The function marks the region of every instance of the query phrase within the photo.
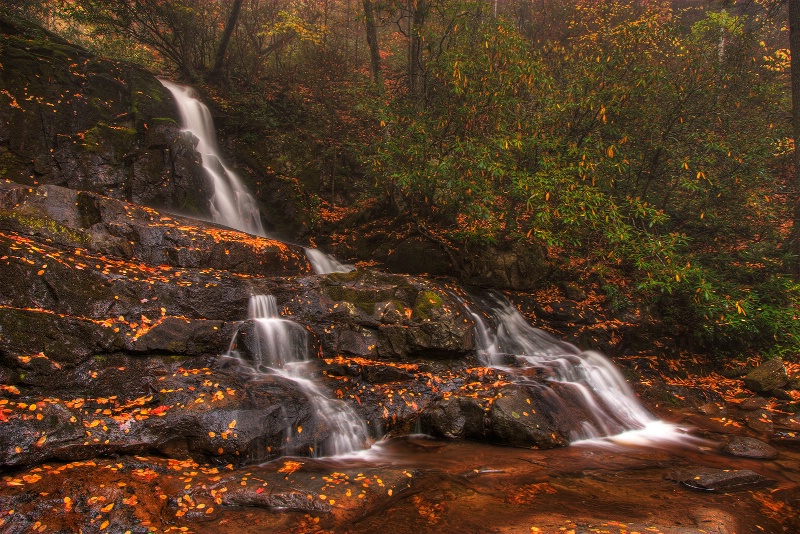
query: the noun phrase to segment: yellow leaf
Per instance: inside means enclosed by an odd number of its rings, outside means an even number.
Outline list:
[[[235,428],[237,423],[236,420],[234,420],[229,423],[228,428],[232,429]]]

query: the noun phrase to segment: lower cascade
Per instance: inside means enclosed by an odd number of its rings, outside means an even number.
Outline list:
[[[529,377],[534,376],[559,385],[564,394],[556,403],[567,409],[566,403],[586,415],[578,427],[570,431],[570,442],[608,438],[614,441],[641,443],[682,442],[693,439],[681,429],[654,418],[642,404],[613,362],[598,352],[580,350],[576,347],[530,325],[514,306],[505,297],[490,293],[481,303],[495,329],[489,326],[483,316],[468,307],[475,323],[475,337],[480,356],[485,365],[502,370],[519,382],[528,385],[542,384]]]
[[[307,330],[303,326],[290,320],[282,318],[278,311],[275,297],[271,295],[253,295],[249,301],[248,314],[253,326],[251,340],[239,332],[233,338],[228,355],[237,358],[258,374],[275,374],[292,381],[298,385],[311,404],[315,416],[325,431],[325,437],[315,444],[311,457],[336,456],[366,448],[368,432],[365,424],[346,402],[329,398],[309,375],[311,370]],[[287,440],[291,440],[291,429],[287,424]]]

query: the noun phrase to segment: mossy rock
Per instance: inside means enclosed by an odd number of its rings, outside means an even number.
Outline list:
[[[135,65],[98,58],[89,52],[28,23],[5,16],[0,11],[0,147],[0,176],[25,185],[57,185],[159,208],[189,211],[198,216],[209,216],[210,184],[195,148],[181,137],[176,105],[170,93],[153,75]],[[157,146],[147,146],[148,132],[154,125],[160,128]]]
[[[428,290],[423,290],[417,296],[413,308],[413,313],[412,317],[416,316],[418,318],[424,320],[430,320],[436,316],[436,311],[442,308],[444,303],[441,297],[436,292]]]
[[[0,210],[0,227],[10,228],[17,231],[28,234],[32,233],[50,236],[57,242],[64,242],[80,246],[87,246],[90,240],[86,234],[63,225],[50,218],[27,214],[23,212],[14,210]]]

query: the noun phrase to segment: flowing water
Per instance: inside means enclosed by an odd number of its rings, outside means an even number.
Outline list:
[[[616,366],[605,355],[592,351],[581,351],[571,344],[558,340],[546,332],[532,327],[512,304],[502,296],[492,293],[479,302],[487,310],[491,322],[497,326],[492,328],[480,313],[470,310],[475,326],[475,337],[479,352],[486,365],[503,370],[521,382],[530,382],[525,373],[533,368],[548,380],[560,383],[572,391],[572,397],[577,399],[591,419],[582,421],[581,428],[573,431],[570,438],[573,443],[608,437],[617,442],[651,444],[669,442],[682,443],[697,442],[682,429],[658,420],[643,406]]]
[[[259,208],[253,196],[232,169],[225,165],[218,149],[213,121],[210,111],[195,95],[193,89],[161,78],[161,83],[171,92],[176,101],[183,123],[184,131],[190,132],[197,140],[196,150],[201,154],[203,166],[212,179],[213,191],[210,207],[214,222],[232,228],[255,235],[265,236]]]
[[[210,201],[210,208],[214,222],[228,227],[259,236],[265,236],[260,210],[254,197],[234,171],[225,165],[219,151],[212,117],[209,109],[196,97],[193,89],[161,78],[162,85],[170,91],[176,101],[183,124],[184,131],[191,133],[197,141],[195,148],[201,155],[204,168],[212,179],[213,195]],[[332,257],[316,249],[305,248],[306,255],[316,274],[327,274],[337,272],[349,272],[354,270],[354,266],[343,264]]]
[[[328,431],[328,437],[322,442],[315,445],[314,450],[317,456],[336,456],[362,449],[367,445],[367,427],[350,406],[341,400],[329,398],[322,389],[318,387],[310,376],[314,371],[313,363],[309,358],[309,350],[307,333],[304,327],[292,321],[282,318],[278,311],[275,298],[270,295],[253,295],[248,305],[249,319],[254,322],[256,342],[251,348],[252,358],[248,363],[254,372],[276,374],[297,384],[310,401],[314,415]],[[239,356],[236,349],[237,337],[233,337],[229,356]]]
[[[331,256],[320,251],[318,249],[306,248],[305,252],[308,259],[311,264],[313,269],[316,274],[326,274],[338,272],[343,273],[351,272],[356,268],[351,265],[343,264]]]
[[[525,372],[534,368],[550,380],[559,382],[571,390],[571,395],[590,416],[570,436],[572,443],[611,437],[616,441],[640,443],[684,442],[689,439],[683,430],[657,420],[641,404],[619,371],[609,359],[598,353],[579,349],[529,325],[517,310],[505,298],[491,293],[487,298],[479,299],[480,306],[487,310],[488,323],[480,313],[469,310],[475,322],[476,341],[485,364],[505,371],[521,382],[529,381]],[[252,366],[259,372],[277,373],[299,384],[313,402],[318,415],[332,430],[332,436],[323,447],[329,454],[340,454],[361,449],[366,441],[366,427],[344,402],[327,398],[308,377],[306,329],[279,316],[272,297],[254,296],[250,303],[249,316],[257,325],[259,344]],[[252,234],[264,235],[260,214],[255,200],[235,173],[222,162],[217,145],[213,122],[208,108],[194,96],[191,88],[162,79],[161,83],[175,96],[185,128],[197,139],[197,150],[201,153],[204,167],[213,179],[214,193],[210,203],[215,222]],[[343,264],[317,249],[305,248],[307,258],[317,274],[352,271],[355,267]]]

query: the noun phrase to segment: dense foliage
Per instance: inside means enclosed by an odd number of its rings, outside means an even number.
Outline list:
[[[400,216],[425,226],[456,250],[521,243],[544,247],[563,264],[578,258],[582,276],[594,272],[607,279],[606,292],[621,307],[628,298],[640,300],[701,349],[735,353],[752,350],[786,354],[800,350],[800,286],[785,273],[785,241],[790,225],[792,135],[789,122],[787,32],[780,10],[760,10],[757,2],[696,3],[635,0],[546,2],[454,0],[326,0],[247,0],[236,13],[229,2],[191,0],[79,2],[31,2],[26,11],[107,54],[117,54],[177,73],[194,82],[205,80],[221,107],[237,121],[237,135],[278,175],[297,180],[313,226],[316,208],[326,200],[336,201],[336,187],[374,198]],[[621,289],[618,279],[633,281]],[[226,57],[222,73],[217,58]]]

